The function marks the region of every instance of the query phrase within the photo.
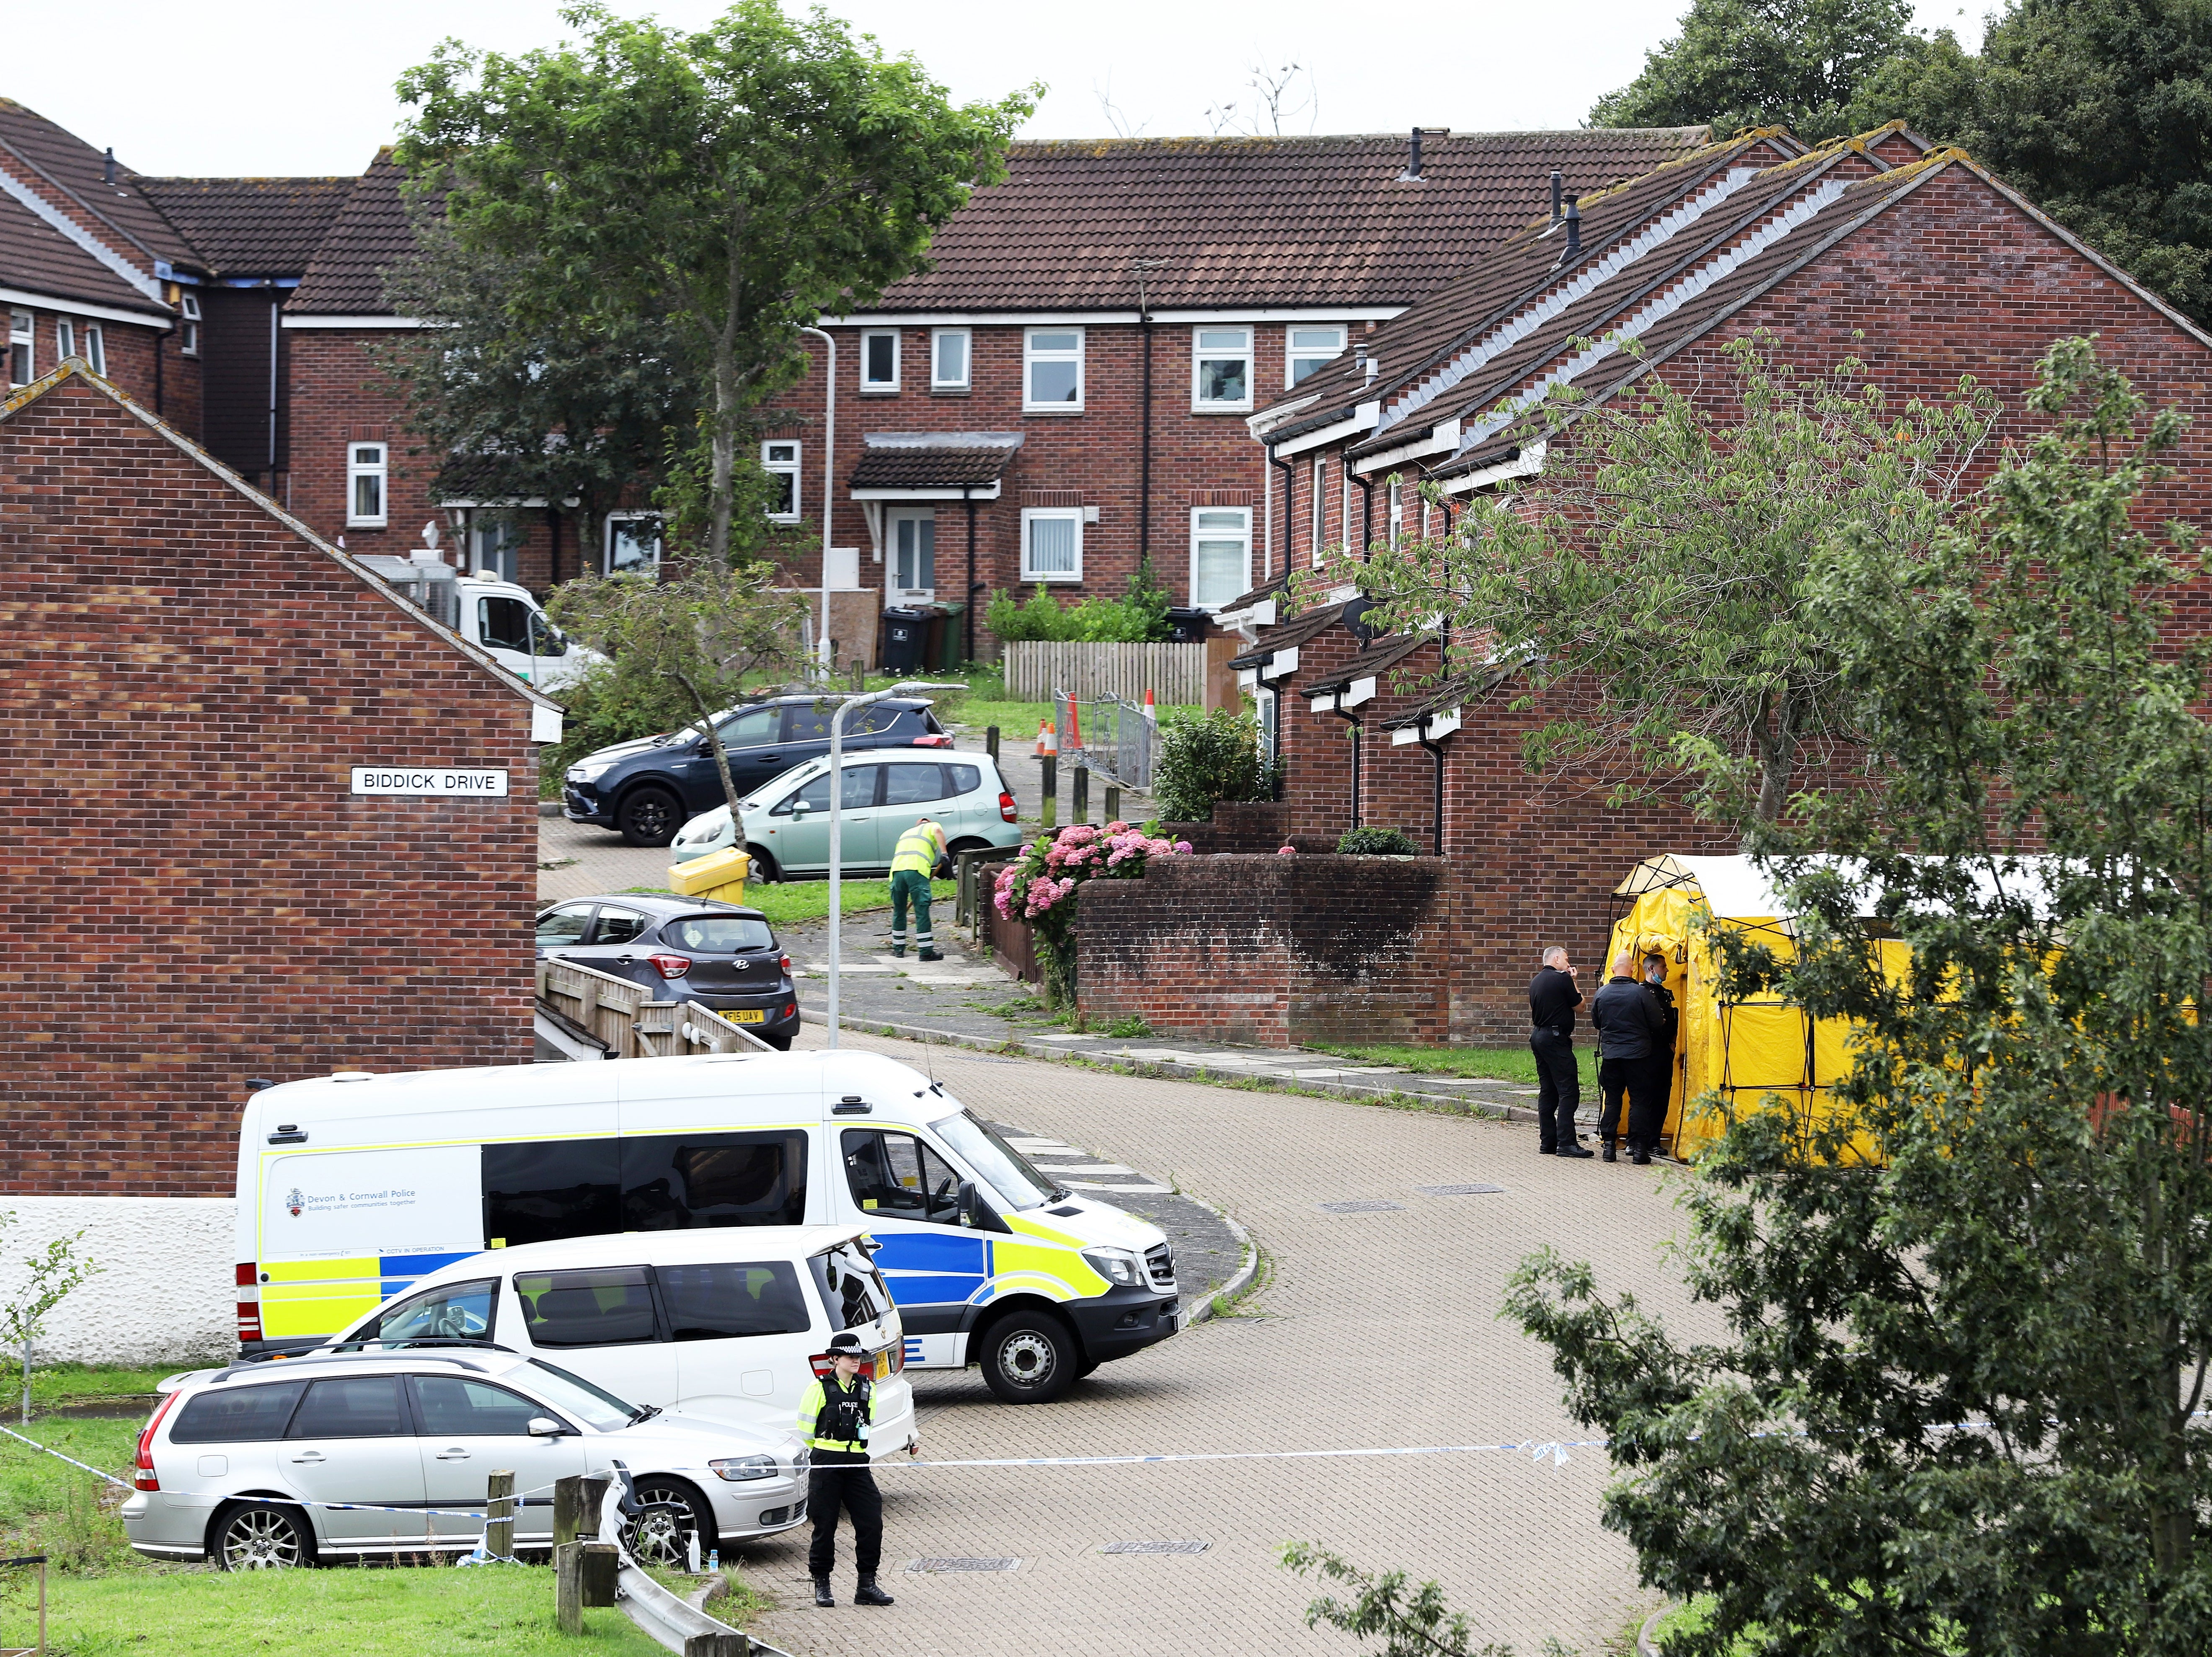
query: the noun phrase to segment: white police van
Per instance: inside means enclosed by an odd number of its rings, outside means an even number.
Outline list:
[[[1166,1236],[1152,1224],[1059,1187],[922,1073],[878,1053],[831,1052],[713,1055],[380,1075],[347,1072],[261,1090],[243,1110],[238,1180],[238,1335],[247,1351],[317,1345],[444,1266],[480,1252],[576,1237],[735,1226],[862,1226],[878,1244],[875,1260],[897,1305],[903,1363],[924,1369],[979,1364],[995,1394],[1014,1403],[1055,1398],[1082,1374],[1173,1335],[1180,1323],[1175,1266]]]

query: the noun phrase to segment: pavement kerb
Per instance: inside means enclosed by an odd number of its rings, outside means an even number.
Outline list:
[[[1178,1195],[1215,1215],[1237,1240],[1243,1249],[1243,1263],[1233,1275],[1205,1296],[1186,1321],[1191,1326],[1217,1316],[1216,1309],[1224,1300],[1232,1302],[1253,1280],[1260,1262],[1259,1250],[1246,1229],[1226,1211],[1189,1193],[1178,1191]]]
[[[1036,1059],[1079,1063],[1119,1072],[1226,1085],[1260,1080],[1246,1071],[1230,1073],[1172,1061],[1098,1057],[1042,1040],[1018,1035],[995,1039],[888,1020],[840,1015],[840,1026],[861,1032],[886,1033],[904,1039],[1000,1053],[1013,1048]],[[1340,1097],[1394,1107],[1401,1100],[1405,1107],[1440,1114],[1534,1123],[1539,1119],[1533,1107],[1498,1105],[1453,1095],[1421,1092],[1383,1084],[1380,1078],[1359,1083],[1269,1077],[1269,1091]],[[827,1027],[826,1014],[801,1006],[800,1022]]]

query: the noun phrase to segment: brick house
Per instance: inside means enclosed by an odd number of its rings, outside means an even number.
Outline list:
[[[1,861],[16,934],[67,943],[19,954],[6,976],[5,1190],[100,1197],[228,1197],[234,1184],[235,1113],[250,1077],[531,1061],[533,990],[528,932],[536,896],[538,744],[558,738],[558,709],[404,603],[367,571],[135,401],[70,362],[0,401],[0,780],[13,809]],[[355,767],[468,768],[506,774],[504,798],[395,798],[356,792]]]
[[[1362,549],[1405,534],[1445,531],[1460,501],[1577,463],[1571,414],[1525,443],[1506,410],[1567,382],[1599,404],[1652,375],[1720,406],[1733,382],[1723,347],[1761,329],[1798,367],[1818,370],[1853,355],[1892,397],[1945,397],[1969,373],[2002,400],[2002,439],[2031,430],[2023,400],[2039,357],[2057,338],[2090,333],[2154,406],[2175,405],[2194,418],[2171,477],[2145,505],[2146,523],[2200,519],[2212,437],[2212,338],[1957,151],[1929,151],[1895,125],[1805,153],[1775,132],[1708,147],[1527,228],[1464,276],[1375,331],[1354,357],[1322,369],[1249,422],[1279,479],[1280,553],[1305,578],[1295,590],[1279,580],[1241,596],[1217,617],[1250,646],[1236,661],[1285,764],[1283,829],[1330,840],[1357,820],[1401,828],[1442,854],[1451,877],[1434,901],[1452,909],[1451,1029],[1460,1039],[1517,1040],[1526,1029],[1525,986],[1541,945],[1564,942],[1588,968],[1601,951],[1615,883],[1649,853],[1733,850],[1733,838],[1695,820],[1671,790],[1620,810],[1605,803],[1614,777],[1574,768],[1534,778],[1523,768],[1521,737],[1544,713],[1508,709],[1519,683],[1496,667],[1443,663],[1435,640],[1372,639],[1356,578]],[[1642,342],[1638,355],[1602,343],[1622,334]],[[1440,507],[1423,501],[1420,483],[1442,491]]]
[[[1122,593],[1144,556],[1176,604],[1212,610],[1271,574],[1273,530],[1265,457],[1249,443],[1243,422],[1508,238],[1546,199],[1553,169],[1583,189],[1634,176],[1700,143],[1704,129],[1382,137],[1031,142],[1011,146],[1006,181],[978,193],[933,240],[929,269],[893,285],[871,310],[823,321],[836,344],[836,452],[825,467],[830,354],[816,347],[809,376],[787,398],[794,423],[765,434],[763,460],[793,476],[794,520],[818,529],[824,488],[830,493],[830,586],[869,595],[854,611],[871,626],[877,603],[951,603],[1041,581],[1065,598]],[[796,573],[804,584],[822,579],[811,559]],[[978,616],[975,654],[993,654]]]

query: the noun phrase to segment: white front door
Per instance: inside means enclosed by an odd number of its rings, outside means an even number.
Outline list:
[[[891,604],[928,603],[934,596],[934,513],[933,508],[891,508],[886,515],[891,562],[889,578]]]

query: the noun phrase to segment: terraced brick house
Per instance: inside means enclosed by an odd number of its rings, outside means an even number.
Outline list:
[[[2194,418],[2172,476],[2143,506],[2146,524],[2202,520],[2212,456],[2212,338],[1959,151],[1930,150],[1896,125],[1807,151],[1778,131],[1747,134],[1670,161],[1625,185],[1583,194],[1506,238],[1490,255],[1250,416],[1255,449],[1276,479],[1276,577],[1226,604],[1216,619],[1249,645],[1235,665],[1285,764],[1286,831],[1324,845],[1356,822],[1401,828],[1448,861],[1453,935],[1485,943],[1453,963],[1452,1028],[1460,1039],[1516,1039],[1526,1030],[1525,985],[1540,945],[1563,942],[1588,966],[1601,950],[1613,883],[1648,853],[1733,851],[1733,837],[1693,818],[1673,790],[1617,810],[1606,803],[1616,776],[1583,768],[1532,778],[1522,765],[1522,735],[1547,713],[1509,708],[1521,685],[1507,668],[1458,657],[1447,671],[1435,640],[1376,638],[1357,584],[1364,549],[1411,534],[1447,532],[1462,503],[1578,464],[1571,410],[1526,435],[1516,417],[1558,385],[1576,387],[1586,409],[1630,392],[1650,375],[1722,410],[1734,382],[1723,348],[1759,330],[1799,368],[1817,370],[1853,355],[1893,398],[1945,397],[1969,373],[2003,402],[2000,438],[2017,440],[2033,429],[2023,404],[2039,359],[2057,338],[2089,334],[2154,406],[2173,404]],[[1316,572],[1302,610],[1282,571]],[[2209,621],[2199,604],[2179,610],[2176,625],[2200,631]]]

